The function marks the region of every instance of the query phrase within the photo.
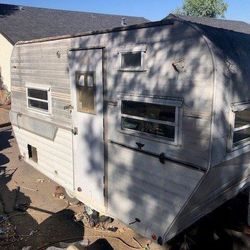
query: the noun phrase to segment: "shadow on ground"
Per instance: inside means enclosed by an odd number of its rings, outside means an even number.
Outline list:
[[[68,239],[79,240],[83,238],[84,230],[83,226],[73,222],[74,212],[66,207],[66,208],[58,212],[51,212],[33,204],[31,198],[25,193],[24,193],[15,180],[14,176],[23,174],[18,168],[18,164],[9,164],[12,159],[7,156],[6,151],[13,153],[11,147],[11,140],[14,138],[11,130],[5,130],[0,132],[0,218],[0,249],[21,249],[25,246],[32,246],[32,249],[37,249],[48,243]],[[32,215],[38,213],[44,213],[49,214],[48,218],[39,223],[27,212],[28,208],[32,210]],[[12,154],[13,157],[18,157],[18,151],[16,154]],[[30,178],[34,178],[31,173]],[[7,220],[9,224],[4,223]],[[11,168],[15,165],[15,168]],[[11,226],[13,230],[10,230]]]
[[[85,229],[83,224],[74,221],[74,216],[77,209],[72,209],[65,200],[57,199],[51,196],[56,184],[49,180],[45,180],[44,176],[22,161],[17,160],[19,153],[12,131],[8,128],[0,130],[0,249],[6,249],[10,250],[21,249],[24,247],[32,246],[30,249],[45,249],[50,246],[59,244],[57,242],[73,242],[80,241],[84,238]],[[113,248],[106,239],[99,239],[95,236],[92,245],[87,247],[88,250],[112,250]],[[44,182],[39,184],[36,180],[44,177]],[[91,236],[91,231],[87,233]]]

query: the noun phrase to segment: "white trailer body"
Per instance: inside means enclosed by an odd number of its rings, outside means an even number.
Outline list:
[[[12,100],[11,121],[20,151],[26,162],[65,188],[82,202],[102,213],[121,220],[147,237],[154,235],[167,241],[199,219],[232,197],[248,184],[249,172],[249,156],[250,146],[248,129],[250,101],[249,72],[241,62],[247,63],[250,59],[250,39],[249,35],[192,23],[176,17],[172,17],[162,21],[70,36],[58,37],[19,43],[15,45],[11,60],[12,86]],[[244,39],[249,43],[240,44]]]

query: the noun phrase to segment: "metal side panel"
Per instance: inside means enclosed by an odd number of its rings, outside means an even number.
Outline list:
[[[175,235],[179,233],[184,229],[188,227],[202,217],[211,212],[218,207],[238,194],[245,186],[249,184],[250,166],[250,153],[246,153],[211,168],[198,188],[195,192],[192,197],[188,202],[186,206],[166,234],[166,240],[170,239]]]
[[[166,231],[189,198],[195,188],[204,174],[202,171],[189,168],[182,164],[175,163],[167,160],[164,164],[160,163],[159,159],[153,157],[136,151],[113,144],[109,144],[108,184],[108,212],[115,217],[120,219],[142,234],[151,237],[152,233],[162,237]],[[135,222],[137,218],[141,222]]]
[[[73,192],[73,181],[72,146],[72,134],[70,131],[59,128],[53,141],[52,140],[45,138],[13,125],[13,130],[20,150],[20,154],[24,156],[24,160],[38,170],[53,180],[67,189]],[[37,152],[37,162],[36,162],[29,158],[28,145],[36,148]]]

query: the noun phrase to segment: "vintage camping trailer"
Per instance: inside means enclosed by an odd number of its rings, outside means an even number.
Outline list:
[[[196,23],[171,15],[165,20],[101,31],[90,32],[73,36],[54,37],[15,44],[11,61],[12,85],[12,98],[11,121],[21,154],[25,161],[64,187],[68,192],[87,205],[107,215],[121,220],[145,236],[157,235],[167,241],[232,197],[248,185],[250,157],[250,72],[248,68],[250,61],[250,34],[216,26],[221,21],[215,20],[215,25]]]

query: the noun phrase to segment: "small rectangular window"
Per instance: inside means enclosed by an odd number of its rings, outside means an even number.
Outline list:
[[[250,139],[250,109],[246,109],[244,110],[235,112],[235,117],[233,133],[233,145],[235,146],[241,143],[245,142]]]
[[[95,114],[95,83],[94,72],[77,72],[76,75],[76,80],[77,100],[77,108],[78,112],[90,113]]]
[[[152,103],[146,103],[142,102],[134,101],[123,100],[121,104],[121,130],[127,130],[136,131],[142,133],[163,137],[167,140],[175,142],[177,138],[176,137],[177,133],[178,125],[177,113],[178,107],[168,105]]]
[[[121,68],[141,68],[142,66],[142,53],[141,51],[137,52],[139,51],[135,52],[125,52],[121,54]]]
[[[138,49],[132,49],[128,51],[120,51],[119,54],[120,61],[119,70],[122,71],[145,71],[145,57],[146,49],[144,48],[140,49],[136,48]]]
[[[49,104],[50,100],[49,89],[41,89],[29,87],[27,89],[27,103],[28,107],[36,110],[45,112],[49,113]]]

